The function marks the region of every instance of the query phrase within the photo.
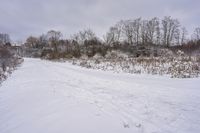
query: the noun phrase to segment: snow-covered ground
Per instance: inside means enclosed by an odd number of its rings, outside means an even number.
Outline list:
[[[200,133],[200,79],[172,79],[168,77],[145,75],[137,75],[131,74],[106,72],[98,70],[92,70],[71,65],[70,63],[64,63],[52,62],[36,59],[25,59],[23,65],[17,70],[4,82],[0,88],[0,133]]]

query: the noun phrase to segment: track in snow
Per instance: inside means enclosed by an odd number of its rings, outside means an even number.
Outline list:
[[[23,65],[17,70],[4,82],[0,88],[0,133],[62,133],[66,132],[81,133],[148,133],[199,133],[200,131],[200,79],[171,79],[166,77],[143,75],[117,74],[95,70],[91,70],[72,65],[69,63],[60,63],[52,62],[36,59],[25,59]]]

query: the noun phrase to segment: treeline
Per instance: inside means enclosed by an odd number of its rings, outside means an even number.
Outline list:
[[[107,53],[108,50],[120,50],[126,52],[132,53],[136,56],[138,56],[137,50],[143,49],[147,49],[150,47],[154,47],[156,48],[163,47],[174,50],[179,49],[188,52],[193,52],[188,50],[188,46],[192,50],[200,47],[199,43],[200,37],[200,28],[196,28],[194,32],[190,38],[185,27],[181,25],[178,19],[175,19],[169,16],[167,16],[160,20],[159,18],[154,18],[147,20],[141,18],[126,20],[122,20],[118,22],[108,30],[108,31],[103,37],[103,39],[98,38],[95,34],[91,29],[87,29],[79,32],[73,35],[68,39],[66,39],[63,37],[61,32],[52,30],[38,37],[31,36],[27,38],[26,42],[23,46],[25,50],[25,55],[33,55],[38,57],[42,57],[51,59],[58,58],[66,58],[79,57],[82,55],[86,55],[90,57],[94,56],[97,52],[103,56]]]
[[[105,39],[107,43],[120,42],[126,42],[130,44],[136,44],[134,45],[142,44],[149,45],[147,44],[163,45],[168,47],[170,46],[186,44],[189,40],[194,40],[196,41],[200,39],[200,28],[196,28],[193,34],[192,33],[192,38],[188,38],[188,33],[185,27],[181,25],[178,19],[174,19],[169,16],[167,16],[160,20],[156,17],[149,20],[144,20],[140,18],[132,20],[122,20],[114,25],[114,26],[110,28],[109,32],[106,34]]]

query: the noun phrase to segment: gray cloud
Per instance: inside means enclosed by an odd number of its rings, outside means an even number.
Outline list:
[[[134,0],[72,0],[1,0],[0,9],[0,32],[4,32],[10,34],[13,40],[24,40],[27,36],[32,35],[38,36],[39,35],[46,32],[51,29],[60,30],[67,38],[71,34],[75,33],[79,30],[86,28],[92,28],[96,32],[98,36],[102,36],[106,32],[110,26],[114,24],[118,21],[122,19],[127,19],[140,17],[144,18],[159,17],[168,16],[169,15],[179,19],[184,27],[185,25],[190,32],[194,29],[192,28],[199,26],[200,18],[200,11],[198,5],[200,5],[200,0]]]

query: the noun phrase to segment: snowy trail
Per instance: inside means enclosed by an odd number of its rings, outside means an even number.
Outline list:
[[[171,79],[167,77],[144,75],[117,74],[110,72],[106,72],[95,70],[91,70],[74,66],[69,63],[62,63],[52,62],[36,59],[25,59],[23,65],[17,70],[4,82],[0,88],[0,133],[64,133],[68,132],[73,133],[200,133],[200,79]]]

